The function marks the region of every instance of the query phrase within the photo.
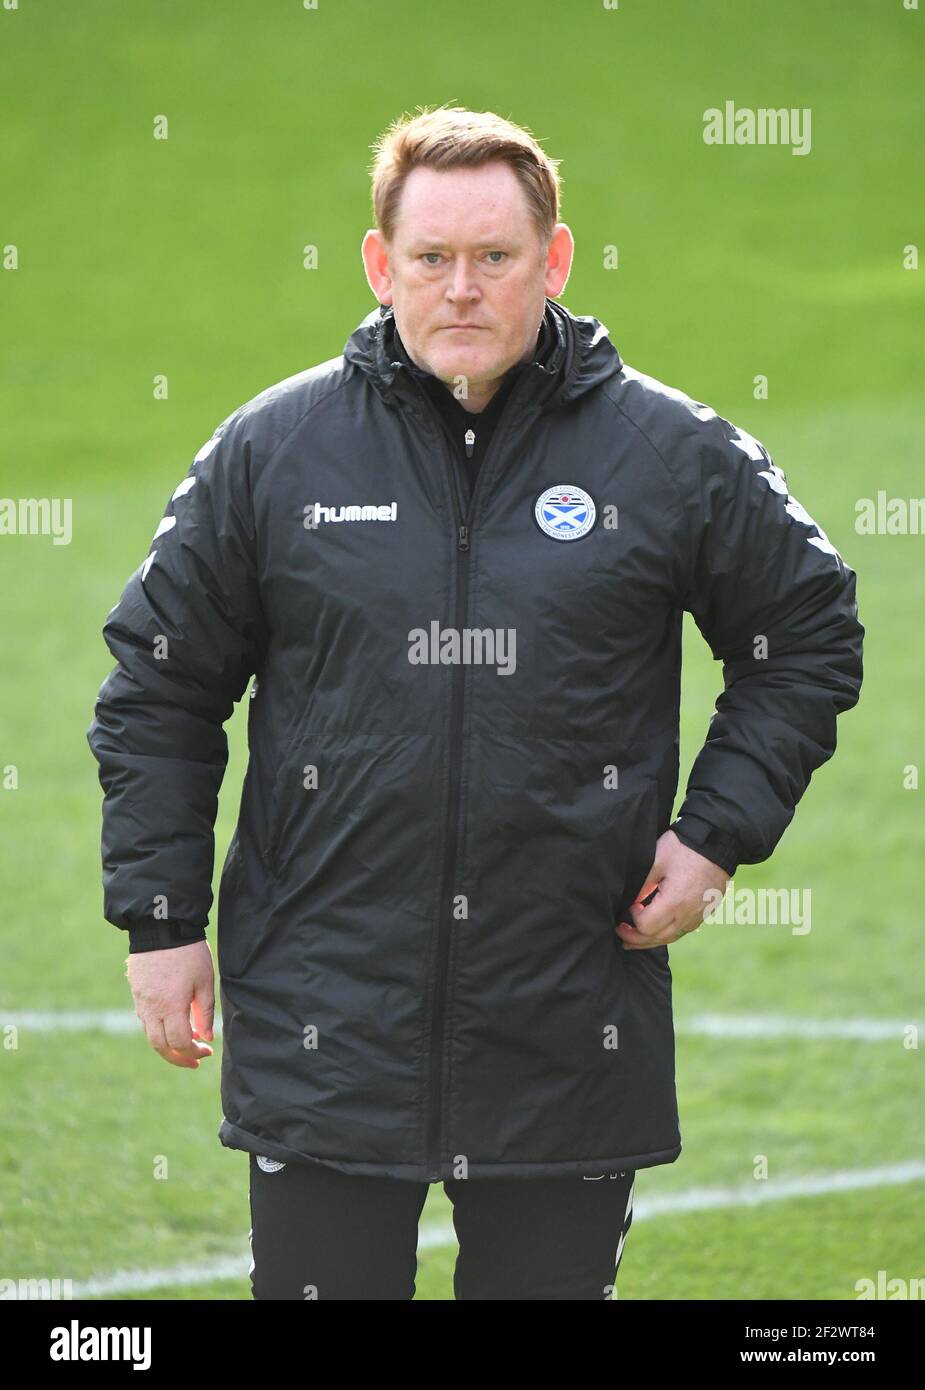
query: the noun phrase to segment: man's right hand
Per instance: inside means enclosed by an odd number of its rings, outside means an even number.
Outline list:
[[[199,940],[183,946],[129,954],[126,973],[133,993],[136,1013],[141,1021],[151,1046],[167,1061],[176,1066],[198,1069],[202,1057],[211,1056],[213,1049],[200,1039],[213,1040],[214,990],[214,970],[211,952],[207,940]]]

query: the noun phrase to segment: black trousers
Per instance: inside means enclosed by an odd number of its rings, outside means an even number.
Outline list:
[[[427,1182],[349,1175],[318,1164],[289,1163],[281,1165],[250,1155],[251,1283],[253,1299],[410,1300],[414,1297],[418,1222],[428,1191]],[[590,1176],[544,1179],[451,1179],[442,1184],[451,1201],[459,1249],[453,1281],[456,1300],[611,1299],[631,1220],[635,1170]]]

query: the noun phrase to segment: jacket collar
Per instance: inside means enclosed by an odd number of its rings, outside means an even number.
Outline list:
[[[623,365],[619,352],[611,341],[606,326],[595,317],[573,315],[565,306],[547,298],[545,314],[552,344],[543,361],[535,360],[526,364],[527,386],[520,385],[524,400],[537,407],[541,413],[574,400],[618,373]],[[344,357],[366,375],[387,405],[411,404],[419,394],[420,384],[412,380],[429,375],[409,359],[401,361],[395,348],[395,321],[392,307],[380,304],[361,321],[345,344]]]

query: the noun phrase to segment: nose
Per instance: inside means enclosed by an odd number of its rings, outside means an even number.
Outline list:
[[[460,256],[456,258],[447,291],[448,301],[454,304],[476,302],[480,294],[476,281],[474,267],[467,257]]]

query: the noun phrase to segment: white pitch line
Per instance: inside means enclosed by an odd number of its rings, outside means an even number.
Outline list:
[[[25,1032],[47,1033],[56,1032],[95,1031],[112,1034],[125,1034],[137,1031],[144,1036],[140,1020],[134,1012],[122,1010],[78,1011],[5,1011],[0,1008],[0,1029],[12,1025]],[[220,1030],[220,1024],[216,1023],[216,1031]]]
[[[167,1286],[182,1287],[214,1282],[220,1280],[248,1280],[252,1255],[248,1245],[241,1254],[225,1256],[197,1264],[180,1264],[162,1269],[121,1271],[72,1284],[72,1298],[77,1299],[148,1291]],[[435,1222],[420,1228],[417,1245],[418,1251],[434,1248],[443,1248],[456,1240],[455,1230],[451,1222]]]
[[[827,1173],[801,1175],[790,1179],[762,1180],[752,1179],[732,1187],[700,1187],[634,1200],[634,1219],[638,1214],[642,1219],[675,1213],[760,1205],[769,1202],[838,1193],[925,1180],[925,1160],[909,1160],[903,1162],[864,1169],[835,1170]],[[646,1169],[639,1169],[637,1175],[645,1173]]]
[[[110,1275],[97,1277],[72,1285],[72,1298],[79,1299],[145,1292],[168,1286],[178,1287],[201,1284],[215,1281],[247,1279],[250,1256],[247,1252],[237,1256],[233,1255],[214,1258],[211,1262],[181,1264],[160,1269],[124,1271],[117,1271]]]
[[[675,1032],[680,1035],[750,1039],[777,1038],[799,1038],[812,1040],[843,1039],[862,1041],[902,1041],[906,1030],[913,1027],[925,1032],[925,1024],[915,1020],[862,1018],[822,1019],[782,1015],[753,1015],[701,1014],[675,1020]],[[113,1034],[144,1033],[135,1012],[124,1010],[79,1011],[38,1011],[4,1012],[0,1007],[0,1028],[13,1025],[25,1032],[48,1033],[58,1032],[95,1031]],[[215,1018],[215,1034],[221,1034],[221,1019]]]
[[[769,1202],[839,1193],[925,1180],[925,1161],[911,1160],[905,1162],[866,1169],[845,1170],[771,1181],[751,1180],[735,1186],[711,1188],[700,1187],[648,1197],[634,1197],[633,1222],[671,1214],[754,1206]],[[231,1255],[196,1264],[184,1264],[162,1269],[119,1271],[72,1284],[72,1297],[76,1299],[144,1292],[163,1287],[181,1287],[205,1284],[221,1280],[247,1281],[251,1256],[249,1250],[239,1255]],[[455,1243],[456,1235],[452,1222],[436,1222],[420,1228],[418,1251],[445,1247]],[[639,1169],[637,1175],[645,1175],[646,1169]]]
[[[813,1040],[836,1038],[864,1041],[902,1040],[905,1030],[913,1027],[921,1031],[925,1025],[916,1020],[853,1018],[831,1020],[782,1015],[777,1016],[747,1015],[701,1014],[675,1022],[676,1032],[710,1037],[761,1038],[802,1038]]]

